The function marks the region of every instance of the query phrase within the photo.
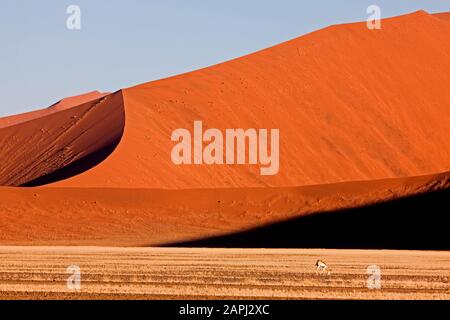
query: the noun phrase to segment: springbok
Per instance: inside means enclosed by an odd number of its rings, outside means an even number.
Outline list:
[[[316,270],[317,275],[318,273],[323,274],[325,271],[329,277],[330,275],[330,270],[326,263],[325,262],[321,260],[317,260],[315,264]]]

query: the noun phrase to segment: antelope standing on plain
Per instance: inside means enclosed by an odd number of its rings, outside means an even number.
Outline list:
[[[324,274],[326,271],[326,273],[329,277],[331,273],[329,268],[325,262],[321,260],[317,260],[315,264],[316,270],[316,274]]]

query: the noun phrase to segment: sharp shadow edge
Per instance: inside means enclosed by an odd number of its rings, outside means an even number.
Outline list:
[[[396,249],[427,250],[450,250],[450,189],[442,190],[408,197],[358,208],[339,210],[300,217],[258,228],[226,235],[190,241],[166,244],[162,247],[198,247],[225,248],[230,247],[237,248],[319,248],[342,249]]]
[[[66,166],[48,174],[26,183],[19,187],[37,187],[67,179],[73,177],[91,169],[99,164],[109,157],[116,148],[120,142],[122,137],[120,137],[112,143],[101,149]]]

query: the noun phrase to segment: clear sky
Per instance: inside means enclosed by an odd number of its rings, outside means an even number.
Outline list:
[[[45,107],[64,97],[95,90],[110,91],[200,68],[253,52],[332,24],[367,20],[366,8],[374,3],[381,7],[383,17],[394,16],[423,9],[431,13],[450,10],[450,0],[237,0],[7,0],[0,0],[0,91],[1,95],[0,116],[19,113]],[[78,5],[81,9],[81,30],[69,30],[65,23],[69,16],[66,12],[68,5]]]

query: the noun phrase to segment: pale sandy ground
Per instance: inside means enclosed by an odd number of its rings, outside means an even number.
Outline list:
[[[367,250],[251,249],[201,249],[179,248],[105,248],[83,247],[0,247],[0,298],[7,299],[168,299],[184,298],[189,299],[210,299],[219,298],[244,299],[450,299],[450,252],[388,251]],[[68,265],[79,265],[82,273],[81,292],[72,292],[67,289]],[[367,266],[376,264],[382,269],[381,290],[368,290],[367,285]],[[331,277],[316,275],[314,264],[317,258],[325,260],[332,269]]]

